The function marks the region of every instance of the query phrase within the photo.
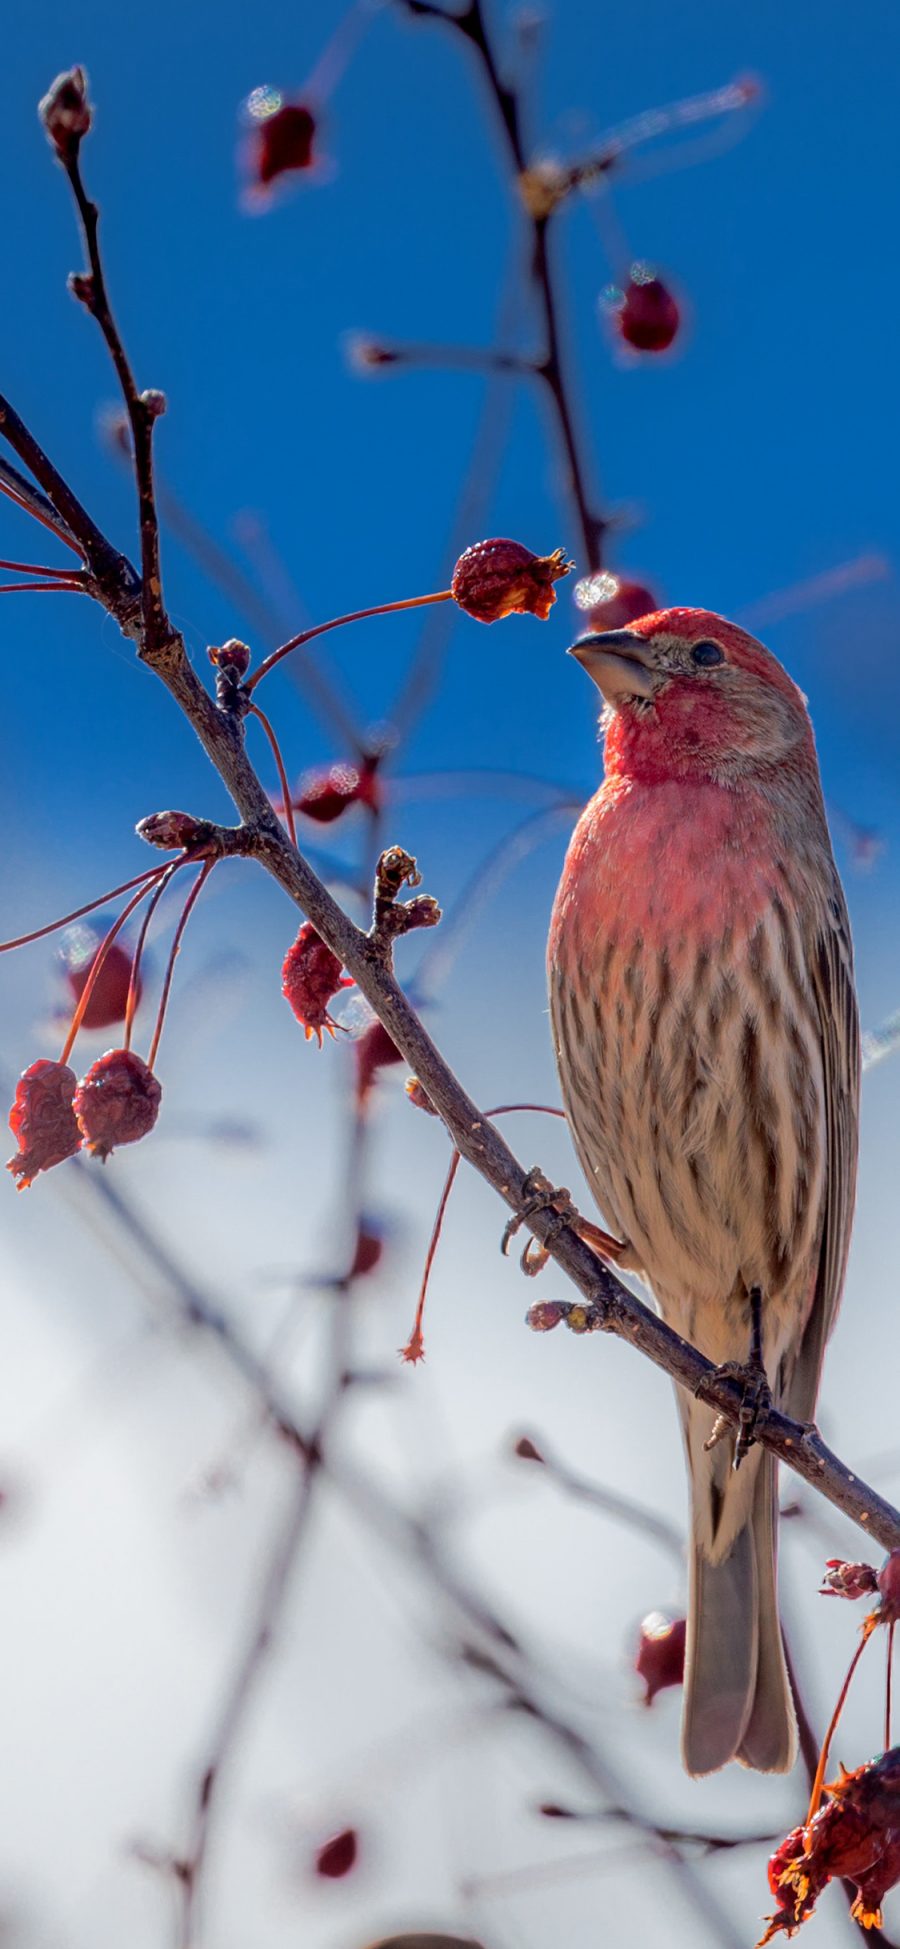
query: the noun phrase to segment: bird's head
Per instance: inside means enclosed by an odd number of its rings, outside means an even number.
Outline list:
[[[583,635],[570,652],[584,667],[604,696],[607,773],[646,778],[690,777],[728,783],[808,758],[813,749],[812,731],[803,696],[774,655],[746,631],[707,610],[674,607],[641,617],[621,629]]]

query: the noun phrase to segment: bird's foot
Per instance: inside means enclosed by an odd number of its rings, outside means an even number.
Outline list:
[[[526,1201],[521,1211],[512,1215],[505,1228],[501,1242],[501,1250],[506,1257],[511,1242],[523,1223],[538,1211],[549,1210],[552,1214],[546,1242],[530,1237],[523,1250],[520,1261],[522,1271],[529,1277],[536,1277],[548,1261],[553,1242],[563,1229],[570,1227],[599,1258],[616,1263],[626,1246],[582,1216],[576,1209],[567,1188],[552,1186],[542,1171],[536,1167],[527,1174],[524,1184]]]
[[[755,1442],[757,1425],[772,1406],[772,1394],[763,1363],[752,1352],[747,1362],[726,1362],[716,1368],[716,1377],[737,1380],[742,1386],[742,1397],[735,1440],[733,1470],[738,1470]],[[711,1432],[704,1444],[704,1451],[710,1451],[733,1432],[733,1424],[727,1415],[720,1413],[716,1418]]]

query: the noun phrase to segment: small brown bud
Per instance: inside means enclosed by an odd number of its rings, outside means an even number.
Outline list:
[[[520,1459],[542,1464],[544,1463],[544,1457],[530,1437],[522,1436],[515,1442],[513,1452]]]
[[[67,287],[70,293],[78,302],[82,303],[92,315],[96,307],[96,291],[94,279],[91,273],[69,273],[67,280]]]
[[[538,1301],[531,1306],[525,1316],[526,1323],[533,1331],[546,1332],[556,1328],[567,1315],[568,1309],[564,1304],[554,1301]]]
[[[251,659],[251,652],[247,644],[237,639],[230,639],[221,646],[210,646],[207,651],[210,662],[218,669],[233,671],[240,680],[247,674]]]
[[[138,822],[135,828],[137,835],[147,843],[164,850],[195,848],[208,841],[214,830],[210,822],[178,810],[163,810],[147,816]]]
[[[852,1600],[875,1593],[879,1583],[877,1574],[872,1566],[858,1562],[847,1562],[840,1559],[828,1559],[819,1594],[834,1596]]]
[[[895,1549],[886,1558],[877,1575],[877,1583],[881,1598],[880,1614],[884,1622],[893,1623],[900,1620],[900,1549]]]
[[[168,404],[166,396],[163,392],[157,389],[150,388],[143,391],[140,395],[140,402],[150,418],[155,419],[162,416],[167,410]]]
[[[91,128],[92,110],[87,98],[87,76],[83,67],[77,66],[58,75],[39,104],[38,113],[50,141],[64,165],[71,165],[77,160],[81,139]]]

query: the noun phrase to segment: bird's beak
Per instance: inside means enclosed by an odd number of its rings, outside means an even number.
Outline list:
[[[643,639],[627,628],[585,635],[572,644],[569,652],[584,668],[600,690],[606,703],[613,706],[626,697],[652,698],[655,686],[648,648]]]

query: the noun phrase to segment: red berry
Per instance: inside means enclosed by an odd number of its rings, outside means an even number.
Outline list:
[[[516,1441],[513,1451],[517,1458],[543,1464],[544,1457],[530,1437],[522,1436]]]
[[[260,188],[265,188],[283,174],[311,169],[315,161],[314,144],[316,133],[316,120],[310,108],[301,102],[287,100],[275,89],[263,86],[252,91],[246,105],[252,128],[249,168],[254,181]]]
[[[668,1687],[682,1685],[684,1676],[686,1622],[684,1618],[667,1616],[655,1611],[645,1618],[641,1625],[634,1668],[646,1687],[644,1703],[649,1706],[658,1692]]]
[[[361,1223],[358,1229],[354,1254],[347,1276],[350,1280],[364,1277],[377,1267],[383,1255],[384,1249],[384,1238],[370,1221]]]
[[[575,595],[578,606],[584,613],[584,628],[594,630],[606,630],[623,627],[640,617],[656,612],[660,606],[657,597],[647,586],[621,578],[608,570],[583,579],[576,588]]]
[[[679,307],[664,283],[644,266],[634,266],[624,293],[624,299],[616,314],[617,326],[621,336],[634,350],[655,353],[667,350],[676,337],[680,323]]]
[[[363,1104],[367,1099],[379,1073],[383,1068],[402,1063],[404,1058],[388,1033],[376,1017],[357,1039],[354,1046],[356,1065],[356,1090],[358,1103]]]
[[[132,954],[117,942],[113,942],[105,956],[83,1017],[83,1025],[90,1030],[107,1028],[124,1020],[131,976]],[[101,938],[89,927],[72,928],[66,939],[62,954],[67,982],[74,1002],[80,1001],[95,964]],[[136,985],[137,1001],[140,1001],[142,984],[139,977]]]
[[[533,613],[545,621],[556,599],[554,582],[569,573],[573,564],[566,560],[563,549],[557,549],[551,555],[539,557],[516,541],[495,537],[470,546],[457,561],[451,583],[452,597],[464,611],[479,621],[490,623],[512,613]]]
[[[341,1878],[351,1871],[358,1857],[358,1836],[355,1829],[347,1828],[332,1837],[317,1850],[315,1857],[315,1870],[318,1875],[333,1879]]]
[[[152,1129],[157,1119],[162,1094],[159,1082],[145,1062],[131,1050],[113,1049],[97,1059],[77,1087],[74,1102],[75,1111],[86,1148],[104,1161],[117,1146],[138,1141]]]
[[[19,1147],[18,1152],[6,1166],[17,1178],[17,1190],[27,1188],[40,1171],[49,1169],[74,1154],[80,1146],[81,1135],[73,1107],[77,1078],[69,1067],[55,1061],[39,1058],[19,1078],[9,1120],[11,1132]]]
[[[327,768],[309,773],[302,778],[292,799],[292,807],[317,823],[331,823],[355,803],[363,803],[373,811],[379,809],[380,797],[376,766],[370,759],[358,767],[346,762],[339,762]]]
[[[895,1549],[886,1558],[877,1576],[878,1588],[881,1594],[881,1602],[880,1613],[885,1622],[896,1622],[900,1617],[900,1549]]]
[[[315,1033],[321,1049],[324,1030],[334,1036],[337,1026],[328,1013],[328,1004],[342,988],[353,985],[350,977],[342,977],[340,962],[309,922],[302,925],[294,942],[286,955],[282,968],[282,991],[296,1018],[304,1028],[307,1041]]]

